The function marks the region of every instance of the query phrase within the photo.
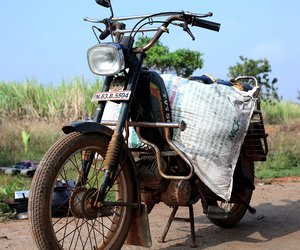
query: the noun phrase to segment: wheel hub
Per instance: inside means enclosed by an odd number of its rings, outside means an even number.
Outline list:
[[[94,188],[87,189],[83,187],[82,187],[75,189],[71,196],[70,201],[70,206],[73,216],[78,217],[76,218],[81,218],[90,219],[88,220],[94,219],[98,217],[98,210],[100,209],[94,206],[97,196],[98,189]]]

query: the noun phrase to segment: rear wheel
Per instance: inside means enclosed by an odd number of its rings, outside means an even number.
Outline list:
[[[110,138],[102,136],[98,134],[82,134],[74,132],[61,139],[52,146],[42,160],[32,183],[29,205],[31,227],[36,244],[42,249],[120,249],[124,242],[128,233],[132,214],[132,208],[124,206],[118,206],[117,202],[128,203],[134,202],[134,191],[131,173],[129,166],[126,162],[122,161],[122,166],[119,166],[114,183],[107,192],[105,202],[101,203],[98,199],[99,190],[101,185],[103,173],[103,159],[105,156]],[[86,169],[84,162],[88,161],[92,164]],[[116,202],[112,205],[105,205],[105,203]]]
[[[217,206],[227,212],[227,218],[211,218],[208,216],[209,220],[214,224],[218,226],[228,228],[226,227],[231,227],[235,225],[242,219],[245,214],[247,210],[246,205],[239,200],[242,199],[245,203],[250,204],[254,186],[254,165],[253,161],[245,156],[246,155],[241,154],[237,164],[234,176],[234,180],[233,193],[237,193],[236,194],[235,202],[223,202],[214,200],[209,203],[214,206]]]

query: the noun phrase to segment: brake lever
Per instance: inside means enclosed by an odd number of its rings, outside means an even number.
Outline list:
[[[193,34],[187,24],[185,23],[186,24],[181,24],[182,27],[184,31],[188,33],[194,42],[195,38]]]

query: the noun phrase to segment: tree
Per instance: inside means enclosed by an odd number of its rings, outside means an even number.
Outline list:
[[[144,63],[146,67],[152,68],[159,71],[163,73],[168,72],[173,72],[181,76],[185,77],[189,77],[195,70],[199,68],[199,69],[203,67],[203,59],[201,58],[202,54],[200,52],[187,49],[179,49],[173,52],[170,52],[168,47],[163,45],[159,40],[147,53],[147,56]],[[151,38],[145,37],[139,37],[134,46],[140,47],[144,46],[150,42]]]
[[[203,61],[201,58],[201,53],[197,51],[193,51],[188,49],[179,49],[174,52],[169,54],[170,62],[171,66],[170,68],[171,70],[176,72],[176,74],[181,76],[188,77],[197,69],[199,68],[199,69],[203,67]]]
[[[300,91],[298,89],[298,95],[297,99],[300,100]]]
[[[261,59],[257,60],[251,59],[245,58],[247,57],[240,56],[241,63],[240,61],[234,66],[229,67],[229,71],[228,76],[234,78],[235,78],[241,75],[252,76],[256,77],[260,86],[262,87],[262,99],[269,102],[281,100],[278,94],[278,88],[276,87],[277,79],[276,77],[271,80],[270,81],[269,74],[271,71],[271,67],[269,61],[266,59]]]

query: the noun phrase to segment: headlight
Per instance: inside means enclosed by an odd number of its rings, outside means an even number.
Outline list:
[[[112,75],[116,74],[125,68],[125,64],[124,55],[120,45],[116,44],[100,44],[93,47],[88,50],[88,60],[89,66],[91,70],[94,74],[106,76]]]

